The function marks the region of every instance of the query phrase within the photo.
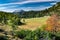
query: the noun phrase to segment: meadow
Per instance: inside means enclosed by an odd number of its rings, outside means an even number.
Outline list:
[[[49,17],[50,16],[43,16],[45,17],[33,18],[24,19],[26,21],[24,22],[22,18],[22,20],[20,20],[25,23],[25,25],[17,26],[21,29],[25,29],[34,30],[41,27],[45,24],[46,24],[46,22]]]

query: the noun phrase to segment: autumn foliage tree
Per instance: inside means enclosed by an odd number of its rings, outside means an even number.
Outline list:
[[[49,17],[46,23],[47,25],[46,30],[51,31],[55,33],[55,32],[60,31],[60,17],[56,14],[54,14],[50,16],[50,19]]]

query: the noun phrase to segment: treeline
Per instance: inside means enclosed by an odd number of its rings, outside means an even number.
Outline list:
[[[0,12],[0,24],[7,25],[14,27],[14,28],[19,25],[24,24],[20,21],[22,20],[16,15],[12,13],[4,12]]]

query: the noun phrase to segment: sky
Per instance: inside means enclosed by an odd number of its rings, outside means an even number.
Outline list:
[[[16,10],[21,10],[30,11],[31,10],[38,11],[46,9],[56,4],[56,2],[59,2],[60,0],[0,0],[0,11],[11,12],[15,11]]]

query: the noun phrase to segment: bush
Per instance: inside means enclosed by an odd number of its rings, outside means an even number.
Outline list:
[[[38,40],[41,40],[48,39],[46,40],[50,39],[50,35],[49,32],[43,30],[43,31],[39,29],[35,30],[35,32],[38,38]]]
[[[33,31],[32,31],[23,39],[26,40],[38,40],[38,38],[35,32]]]
[[[60,35],[60,34],[57,33],[56,35],[51,33],[51,32],[43,30],[43,31],[40,29],[38,29],[34,31],[27,30],[23,30],[17,31],[15,32],[16,36],[20,38],[20,39],[27,40],[53,40],[55,36],[55,38],[56,40],[60,40],[60,36],[56,36],[59,35]]]
[[[0,40],[7,40],[9,39],[5,36],[0,36]]]
[[[23,39],[32,31],[28,30],[19,30],[21,31],[17,31],[15,32],[16,36],[20,38],[21,39]]]

